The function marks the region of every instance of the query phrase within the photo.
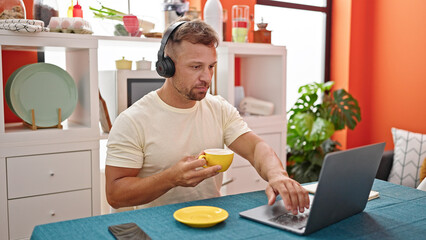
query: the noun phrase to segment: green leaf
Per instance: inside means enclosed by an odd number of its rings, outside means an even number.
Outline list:
[[[301,136],[300,136],[294,128],[288,128],[287,133],[287,144],[291,149],[296,148],[297,144],[299,141]]]
[[[302,113],[312,111],[312,105],[313,107],[316,101],[317,101],[318,97],[316,94],[303,94],[296,102],[295,104],[289,112],[289,119],[291,119],[294,115],[298,113]]]
[[[329,81],[323,84],[323,92],[326,91],[330,90],[334,84],[334,83],[333,81]]]
[[[335,131],[333,123],[322,118],[317,118],[314,122],[312,126],[311,131],[309,137],[307,137],[308,140],[313,141],[324,141],[332,136]]]
[[[343,89],[340,89],[333,92],[333,95],[335,104],[331,111],[331,120],[334,124],[336,130],[340,130],[345,128],[346,125],[350,129],[354,129],[358,122],[361,121],[361,115],[360,108],[356,99],[355,99],[347,92]]]
[[[312,128],[314,121],[314,115],[311,113],[299,113],[295,115],[293,119],[295,128],[299,136],[304,136],[305,138],[309,138]]]

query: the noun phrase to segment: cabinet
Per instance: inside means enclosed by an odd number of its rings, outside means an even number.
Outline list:
[[[63,67],[72,77],[76,84],[78,91],[78,97],[77,106],[69,118],[63,122],[63,129],[56,128],[32,130],[21,123],[6,123],[4,113],[4,90],[0,94],[0,239],[16,239],[29,238],[35,225],[58,221],[91,216],[100,214],[99,136],[99,124],[97,52],[98,40],[92,36],[55,33],[18,33],[6,31],[0,31],[0,47],[2,51],[12,50],[25,51],[42,51],[46,54],[52,54],[61,56],[48,63],[57,64],[63,62]],[[3,89],[3,69],[0,67],[0,87]],[[0,66],[5,59],[0,57]]]
[[[240,69],[241,85],[244,89],[245,96],[254,98],[274,103],[274,113],[269,116],[244,116],[244,119],[252,130],[261,137],[274,149],[284,166],[286,161],[286,104],[285,100],[286,86],[286,48],[282,46],[275,46],[268,44],[241,43],[223,42],[217,49],[218,56],[217,71],[217,92],[235,106],[235,73],[236,69]],[[265,189],[266,183],[257,173],[250,164],[249,162],[236,155],[233,163],[230,168],[225,174],[225,181],[229,181],[222,191],[225,194],[234,194]],[[235,66],[236,58],[240,59],[240,66]]]

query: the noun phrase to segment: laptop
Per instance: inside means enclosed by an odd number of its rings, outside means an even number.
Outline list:
[[[307,235],[318,230],[361,212],[365,209],[368,199],[381,159],[384,149],[386,143],[380,143],[326,154],[320,174],[315,196],[310,195],[311,203],[310,209],[297,215],[294,215],[286,210],[282,200],[278,200],[271,206],[265,205],[241,212],[239,216],[275,227],[293,232],[302,235]]]

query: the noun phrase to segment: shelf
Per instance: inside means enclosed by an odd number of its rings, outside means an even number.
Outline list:
[[[282,46],[274,46],[270,44],[236,43],[225,42],[217,49],[218,55],[218,93],[235,106],[235,71],[239,68],[241,80],[241,85],[244,89],[245,97],[252,97],[261,100],[274,103],[274,115],[285,115],[286,111],[285,97],[286,87],[286,47]],[[240,57],[239,66],[235,66],[235,59]]]
[[[99,49],[98,54],[99,64],[98,71],[112,70],[116,70],[115,61],[123,58],[124,57],[128,60],[134,61],[133,62],[132,70],[136,70],[136,63],[134,62],[144,59],[152,62],[151,66],[154,67],[157,59],[157,55],[160,45],[161,39],[153,38],[145,38],[123,37],[98,37],[99,41]]]
[[[284,51],[286,51],[286,47],[284,46],[276,46],[271,44],[257,43],[243,43],[227,42],[223,42],[219,45],[218,50],[220,53],[222,49],[226,48],[228,53],[234,54],[237,57],[243,57],[247,55],[251,56],[253,55],[276,56],[282,56]]]
[[[0,95],[0,147],[4,144],[8,145],[13,144],[17,145],[37,141],[37,139],[47,142],[51,142],[49,138],[54,139],[56,143],[74,141],[77,139],[83,140],[88,139],[94,139],[99,137],[98,128],[99,115],[98,96],[98,87],[97,80],[98,76],[97,65],[97,54],[98,42],[96,38],[89,35],[54,33],[49,32],[33,33],[23,33],[7,31],[0,31],[0,50],[36,51],[43,51],[46,56],[46,62],[57,65],[67,71],[73,79],[77,87],[78,97],[76,107],[70,117],[62,123],[64,125],[63,129],[42,129],[32,130],[22,125],[22,123],[6,123],[4,113],[4,90]],[[0,88],[4,89],[3,69],[0,69]],[[53,52],[54,57],[49,62],[47,56]],[[0,63],[8,60],[3,58],[3,53],[1,53]]]

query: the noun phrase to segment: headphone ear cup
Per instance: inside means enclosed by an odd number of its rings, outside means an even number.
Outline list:
[[[158,60],[156,63],[156,70],[159,75],[163,77],[166,77],[166,67],[164,65],[164,59],[160,59],[162,60]]]
[[[169,78],[173,76],[175,72],[175,68],[173,60],[169,57],[166,57],[161,60],[162,61],[157,61],[156,66],[156,70],[159,75],[166,78]]]
[[[173,76],[175,73],[175,66],[173,61],[170,57],[166,57],[164,58],[165,72],[166,77],[165,75],[165,77],[169,78]]]

